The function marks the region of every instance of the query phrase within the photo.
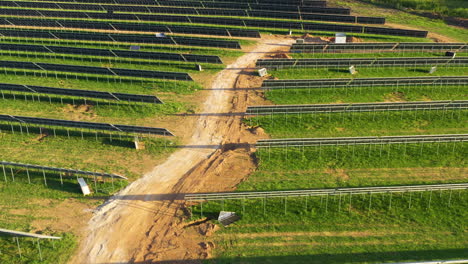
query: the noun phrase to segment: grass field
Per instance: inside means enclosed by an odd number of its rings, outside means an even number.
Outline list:
[[[305,89],[271,89],[264,92],[266,98],[276,104],[310,104],[333,103],[353,103],[376,102],[409,101],[419,101],[456,100],[461,98],[465,98],[468,94],[468,87],[464,86],[438,86],[426,86],[374,87],[361,87],[343,88],[335,89],[331,88]]]
[[[446,16],[452,16],[457,17],[468,18],[468,5],[466,1],[460,0],[436,0],[432,1],[424,0],[392,0],[388,1],[378,0],[363,0],[363,1],[404,10],[415,11],[419,13],[427,12],[433,14],[438,14]]]
[[[362,67],[356,66],[357,73],[352,76],[355,78],[388,77],[407,77],[430,76],[457,76],[466,75],[468,72],[468,67],[444,66],[439,66],[434,74],[429,74],[429,70],[432,66],[402,67]],[[288,68],[276,70],[269,70],[268,73],[272,75],[273,78],[286,79],[310,79],[333,78],[348,78],[352,77],[349,72],[348,67],[343,67],[339,68]]]
[[[296,114],[292,115],[284,114],[272,115],[253,117],[246,121],[247,124],[251,124],[258,125],[265,129],[273,138],[291,138],[332,137],[371,136],[376,135],[380,136],[395,135],[430,134],[458,134],[462,133],[468,129],[468,111],[464,110],[420,110],[418,111],[396,111],[368,112],[320,114]]]

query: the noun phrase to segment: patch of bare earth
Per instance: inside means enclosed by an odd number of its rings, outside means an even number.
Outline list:
[[[174,153],[163,163],[116,195],[96,211],[86,230],[87,235],[82,241],[78,254],[72,259],[70,263],[92,263],[127,262],[149,263],[161,261],[176,261],[197,262],[208,257],[214,244],[206,235],[215,231],[209,222],[204,222],[188,225],[184,221],[187,215],[182,198],[185,193],[234,190],[232,189],[257,167],[248,143],[254,143],[261,133],[242,124],[240,113],[244,112],[250,98],[255,98],[256,94],[246,89],[234,89],[234,87],[249,87],[259,85],[258,77],[253,77],[255,73],[253,68],[255,61],[267,53],[282,49],[294,41],[288,38],[271,36],[262,39],[253,50],[240,58],[217,75],[197,122],[193,131],[190,140],[182,149]],[[253,79],[246,83],[244,78]]]

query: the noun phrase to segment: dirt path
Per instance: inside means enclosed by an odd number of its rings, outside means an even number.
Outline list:
[[[210,191],[232,189],[249,173],[256,168],[249,149],[226,143],[242,143],[249,138],[249,133],[243,126],[238,115],[228,115],[224,114],[245,110],[248,98],[247,92],[233,89],[241,74],[249,75],[248,67],[252,67],[257,59],[269,52],[284,49],[284,44],[292,44],[292,39],[271,37],[267,37],[262,39],[255,49],[241,57],[217,75],[196,126],[189,144],[184,148],[172,154],[167,160],[114,196],[96,211],[89,223],[86,231],[87,235],[82,241],[78,254],[72,259],[70,263],[121,263],[147,261],[176,260],[194,260],[206,258],[209,253],[209,246],[192,237],[201,233],[205,235],[212,227],[208,225],[198,225],[188,229],[178,216],[182,215],[180,199],[185,192]]]

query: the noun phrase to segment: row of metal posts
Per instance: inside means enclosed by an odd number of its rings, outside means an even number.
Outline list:
[[[2,168],[4,176],[4,181],[8,183],[7,177],[7,173],[6,166],[2,164]],[[99,190],[97,186],[97,178],[96,174],[92,173],[94,185],[96,192]],[[47,182],[45,170],[41,169],[42,173],[44,182],[44,185],[47,186]],[[13,167],[10,167],[11,179],[12,177],[12,182],[15,182],[15,174],[13,170]],[[30,174],[29,172],[29,168],[25,167],[28,180],[28,183],[31,184]],[[62,187],[63,185],[63,177],[62,172],[59,172],[60,180]],[[112,190],[114,190],[114,178],[112,174],[111,177]],[[105,182],[105,177],[102,176],[103,181]],[[76,177],[78,181],[78,174],[76,174]]]
[[[324,205],[325,213],[328,213],[329,194],[320,196],[320,209]],[[335,201],[337,196],[339,197],[338,208],[338,212],[342,212],[341,208],[342,200],[345,200],[341,192],[340,194],[336,195],[332,195]],[[266,215],[266,211],[267,197],[257,198],[255,199],[261,199],[262,203],[263,211],[263,215]],[[386,193],[382,193],[382,195],[387,194],[389,195],[388,204],[388,209],[392,209],[392,204],[393,192]],[[432,207],[431,206],[433,190],[432,189],[425,192],[429,192],[429,196],[428,201],[426,206],[428,209]],[[367,209],[369,215],[372,208],[372,197],[373,193],[369,192],[369,201]],[[401,194],[409,193],[408,209],[412,209],[412,198],[413,192],[408,191]],[[282,197],[282,202],[284,206],[284,214],[287,215],[287,201],[288,197]],[[351,213],[352,203],[352,198],[353,194],[351,191],[349,194],[349,199],[348,212]],[[240,198],[242,210],[242,214],[245,215],[245,202],[246,198]],[[449,190],[449,197],[447,203],[448,207],[451,207],[452,203],[452,194],[453,190]],[[317,197],[313,196],[304,195],[305,198],[304,209],[308,211],[308,201],[309,197]],[[199,202],[200,206],[200,217],[204,217],[203,212],[203,202]],[[221,202],[222,211],[225,211],[225,201],[224,198]],[[423,198],[424,191],[420,191],[421,195],[420,198]],[[440,190],[440,197],[442,197],[442,192],[448,190]],[[461,197],[461,191],[463,190],[459,190],[459,197]],[[192,208],[190,211],[193,212]]]

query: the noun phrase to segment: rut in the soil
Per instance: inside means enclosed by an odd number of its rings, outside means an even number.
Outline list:
[[[215,226],[209,222],[189,227],[182,221],[184,213],[182,200],[183,194],[189,192],[222,191],[233,190],[237,184],[257,167],[247,143],[253,143],[259,135],[254,135],[242,124],[240,115],[225,115],[225,113],[244,112],[249,99],[248,90],[241,89],[237,90],[232,87],[251,87],[249,81],[258,85],[258,77],[254,77],[253,72],[245,69],[254,66],[255,61],[269,52],[285,49],[286,44],[292,44],[292,39],[272,36],[261,40],[254,50],[244,55],[217,75],[209,95],[203,106],[203,112],[211,115],[200,115],[195,131],[186,131],[194,133],[188,147],[174,153],[162,164],[156,167],[152,171],[117,194],[97,211],[89,223],[86,231],[87,235],[82,241],[78,255],[72,259],[70,263],[116,263],[184,260],[188,263],[209,257],[209,252],[214,246],[213,242],[203,240],[215,230]]]

